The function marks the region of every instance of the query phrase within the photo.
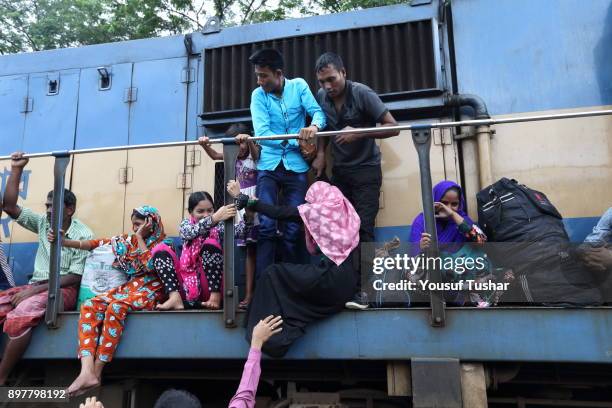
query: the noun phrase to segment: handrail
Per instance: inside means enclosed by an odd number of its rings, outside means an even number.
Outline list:
[[[503,124],[537,121],[577,118],[612,115],[612,110],[606,110],[586,111],[570,113],[541,115],[518,117],[499,118],[458,121],[422,124],[402,125],[383,127],[359,128],[358,130],[322,131],[317,133],[317,137],[326,137],[347,134],[351,134],[358,133],[362,134],[411,130],[442,128],[449,128],[463,126],[473,126]],[[129,145],[61,151],[63,154],[67,153],[71,155],[106,152],[152,148],[175,147],[197,145],[197,140],[183,141],[149,144]],[[284,135],[263,136],[253,137],[249,140],[255,141],[296,139],[299,134],[286,134]],[[59,152],[43,152],[24,155],[23,158],[36,158],[53,156]],[[233,142],[234,138],[217,138],[209,140],[212,144],[229,143]],[[0,160],[9,160],[11,156],[0,156]]]
[[[317,136],[326,137],[343,134],[360,133],[376,133],[408,130],[412,132],[413,142],[418,153],[423,207],[427,232],[432,234],[432,249],[428,255],[434,254],[437,249],[437,242],[433,209],[432,185],[429,155],[431,143],[431,129],[464,126],[476,126],[599,116],[612,115],[612,110],[600,110],[569,113],[493,119],[482,119],[436,123],[364,128],[336,131],[318,131]],[[24,155],[23,158],[55,157],[54,186],[54,195],[51,225],[58,226],[63,218],[63,184],[69,157],[73,155],[139,149],[186,146],[198,144],[197,141],[172,142],[71,150]],[[57,239],[51,245],[50,280],[47,309],[45,319],[50,328],[58,328],[57,315],[61,306],[61,293],[59,284],[61,248]],[[236,288],[234,284],[234,259],[233,237],[227,241],[227,233],[224,258],[229,274],[224,278],[228,286],[224,288],[224,319],[226,327],[235,327]],[[218,138],[210,140],[213,144],[224,143],[224,151],[230,154],[225,155],[225,184],[229,176],[233,176],[233,165],[237,151],[234,138]],[[441,327],[445,325],[444,302],[439,294],[431,293],[432,325]],[[298,134],[252,137],[252,141],[296,139]],[[429,271],[433,281],[438,279],[439,271]],[[233,232],[233,225],[226,225],[226,232]],[[11,156],[0,156],[0,160],[8,160]]]

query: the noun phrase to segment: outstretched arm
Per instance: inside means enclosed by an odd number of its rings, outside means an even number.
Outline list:
[[[16,219],[21,215],[21,208],[17,204],[20,183],[23,169],[28,163],[29,159],[23,157],[23,152],[16,152],[11,155],[11,173],[8,179],[3,200],[3,206],[4,210],[11,218]]]
[[[260,362],[261,358],[261,349],[264,343],[271,337],[282,330],[282,321],[280,316],[275,317],[271,315],[261,321],[254,327],[249,355],[244,367],[241,381],[238,390],[230,402],[227,408],[251,408],[255,407],[255,400],[257,388],[261,372]]]
[[[223,160],[224,158],[223,153],[221,152],[217,152],[211,145],[209,137],[199,137],[198,142],[200,145],[205,151],[209,157],[213,160]]]

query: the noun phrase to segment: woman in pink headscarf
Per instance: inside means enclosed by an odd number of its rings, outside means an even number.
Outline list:
[[[293,342],[304,334],[306,326],[310,323],[341,311],[356,291],[356,275],[352,263],[353,251],[358,247],[359,239],[360,219],[353,206],[342,194],[339,189],[325,182],[319,181],[313,184],[306,193],[306,203],[297,207],[268,205],[253,198],[240,194],[235,182],[228,183],[228,191],[236,197],[237,208],[248,207],[271,218],[304,223],[307,248],[312,255],[321,255],[317,265],[280,263],[269,266],[256,283],[256,289],[249,310],[247,322],[247,341],[250,341],[254,326],[265,317],[270,315],[283,316],[283,330],[264,345],[263,352],[274,357],[282,357]]]

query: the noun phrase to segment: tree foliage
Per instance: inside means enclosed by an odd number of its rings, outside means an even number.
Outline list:
[[[208,17],[217,15],[225,26],[246,24],[285,19],[295,17],[339,12],[398,3],[402,0],[186,0],[0,0],[0,54],[51,49],[184,33],[201,29]]]

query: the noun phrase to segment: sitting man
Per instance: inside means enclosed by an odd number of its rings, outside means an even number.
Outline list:
[[[604,303],[612,303],[612,206],[603,214],[591,233],[586,237],[582,246],[582,260],[589,270],[601,279],[601,290],[604,296]]]
[[[3,203],[4,211],[21,226],[37,234],[39,244],[34,263],[33,275],[28,285],[19,286],[0,292],[0,322],[4,322],[3,330],[9,336],[0,364],[0,385],[5,385],[8,376],[25,351],[31,338],[31,328],[36,326],[45,314],[48,295],[48,282],[50,267],[50,244],[47,239],[51,217],[53,191],[49,192],[46,201],[46,215],[36,214],[31,210],[17,205],[19,186],[23,169],[29,161],[20,153],[12,153],[11,174],[7,182]],[[76,249],[62,248],[61,253],[60,283],[64,310],[74,309],[76,303],[78,289],[88,252]],[[83,223],[73,218],[76,208],[76,196],[71,192],[65,189],[64,202],[64,211],[62,228],[66,237],[76,240],[88,240],[93,239],[92,231]]]
[[[7,259],[5,255],[1,238],[0,241],[0,290],[4,290],[9,288],[15,286],[13,275]],[[0,219],[2,215],[2,196],[0,193]]]

